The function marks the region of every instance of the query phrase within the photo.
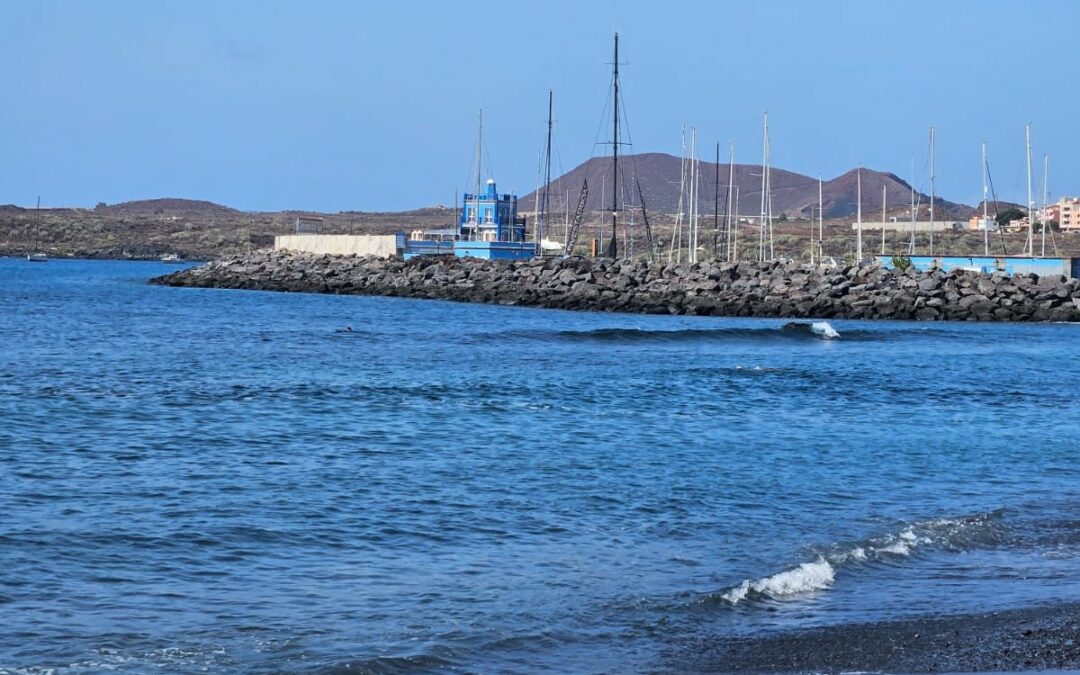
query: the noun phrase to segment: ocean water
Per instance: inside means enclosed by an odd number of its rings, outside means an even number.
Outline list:
[[[176,268],[156,263],[0,260],[0,673],[163,672],[666,672],[695,639],[943,613],[964,613],[1080,600],[1080,326],[831,322],[838,339],[780,321],[590,314],[408,300],[153,287],[146,280]]]

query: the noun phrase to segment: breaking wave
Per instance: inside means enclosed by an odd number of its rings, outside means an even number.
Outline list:
[[[793,322],[780,326],[758,327],[734,327],[711,329],[697,328],[683,329],[606,328],[579,331],[571,330],[540,330],[516,331],[500,334],[501,337],[525,339],[570,342],[634,343],[675,343],[709,341],[787,342],[794,341],[813,341],[839,338],[840,334],[827,321],[809,323]],[[844,339],[865,340],[887,339],[883,334],[876,331],[858,330],[844,333]]]
[[[783,600],[802,597],[826,590],[833,585],[838,572],[846,567],[871,563],[896,562],[913,555],[918,549],[936,549],[958,551],[995,545],[1002,541],[1003,531],[1001,510],[989,513],[955,518],[941,518],[910,524],[898,532],[872,537],[858,542],[836,545],[818,551],[815,559],[758,579],[746,579],[735,585],[707,595],[701,600],[732,605],[748,600]]]
[[[816,591],[825,589],[832,584],[835,578],[835,569],[825,558],[819,557],[816,561],[803,563],[798,566],[758,580],[745,580],[738,585],[720,594],[720,598],[734,605],[752,595],[780,599],[791,596],[803,595]]]

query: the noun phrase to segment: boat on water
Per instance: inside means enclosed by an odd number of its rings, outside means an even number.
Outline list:
[[[160,261],[164,263],[178,264],[184,262],[183,258],[179,254],[175,253],[169,253],[161,256]]]
[[[49,261],[46,253],[36,250],[38,245],[38,237],[40,230],[40,197],[38,197],[35,209],[34,222],[34,240],[33,249],[27,251],[26,256],[27,262],[37,262],[41,263]]]

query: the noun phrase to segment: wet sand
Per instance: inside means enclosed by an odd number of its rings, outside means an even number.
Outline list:
[[[902,673],[1057,670],[1080,670],[1080,602],[1049,607],[1040,607],[981,614],[919,618],[888,622],[824,627],[755,638],[719,638],[696,640],[668,662],[671,670],[679,672],[726,673],[744,672],[771,673],[868,671]]]

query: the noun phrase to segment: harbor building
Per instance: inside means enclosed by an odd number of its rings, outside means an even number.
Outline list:
[[[405,242],[402,253],[406,260],[421,255],[454,255],[458,257],[475,257],[498,260],[512,260],[532,258],[537,252],[537,244],[527,241],[527,218],[518,214],[518,197],[509,193],[499,193],[495,180],[488,180],[481,192],[463,194],[460,213],[456,227],[431,230],[414,231]]]
[[[935,232],[958,231],[964,229],[964,223],[957,221],[917,221],[913,224],[910,220],[903,220],[894,217],[885,222],[870,220],[864,220],[861,225],[862,230],[879,230],[909,232],[913,230],[917,232]],[[859,229],[859,223],[851,223],[852,232]]]
[[[1056,203],[1045,206],[1045,219],[1049,222],[1056,222],[1061,230],[1065,231],[1080,230],[1080,198],[1074,197],[1066,197],[1059,199]]]
[[[982,218],[981,214],[976,214],[971,216],[966,227],[970,230],[977,231],[989,230],[987,231],[996,231],[1000,228],[997,222],[993,217]]]
[[[464,194],[459,223],[461,239],[489,242],[523,242],[525,238],[526,219],[517,215],[517,196],[510,194],[499,194],[493,179],[487,181],[484,192],[477,194]]]

